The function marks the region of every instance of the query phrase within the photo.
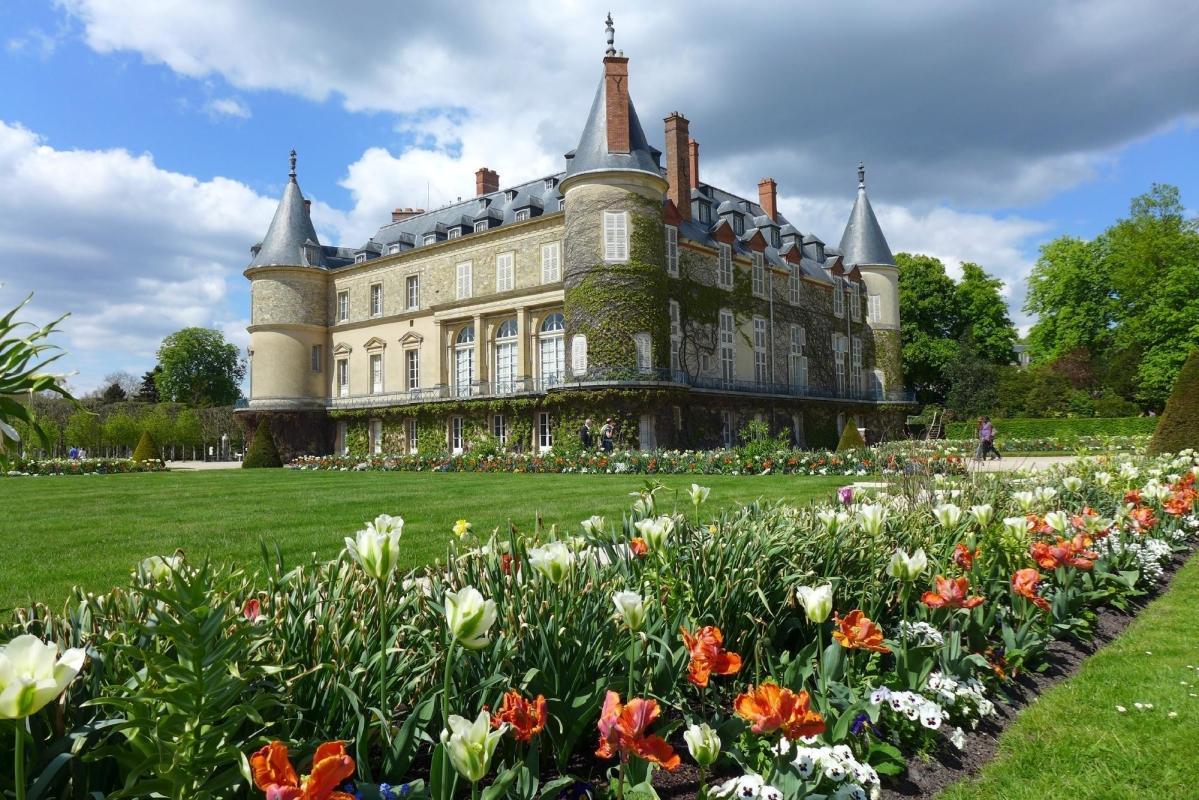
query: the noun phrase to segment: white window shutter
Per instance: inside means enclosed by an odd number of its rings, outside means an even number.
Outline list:
[[[573,337],[572,342],[572,372],[576,377],[585,375],[587,370],[587,340],[585,334],[578,334]]]

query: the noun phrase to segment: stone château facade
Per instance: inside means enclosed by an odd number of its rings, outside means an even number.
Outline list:
[[[614,50],[611,27],[604,71],[577,148],[566,155],[565,171],[502,189],[494,170],[476,172],[476,197],[433,211],[401,209],[361,248],[322,246],[296,180],[294,151],[289,182],[263,242],[251,249],[250,399],[238,412],[248,428],[267,422],[285,454],[344,452],[375,453],[468,449],[477,444],[537,450],[573,439],[584,417],[617,419],[621,446],[701,448],[733,444],[749,419],[761,419],[802,446],[832,446],[846,423],[863,427],[872,441],[895,435],[911,407],[900,370],[897,269],[866,194],[863,168],[859,166],[858,193],[838,249],[800,230],[778,212],[776,182],[763,178],[756,202],[703,183],[688,120],[676,112],[665,118],[665,154],[649,145],[628,91],[628,59]]]

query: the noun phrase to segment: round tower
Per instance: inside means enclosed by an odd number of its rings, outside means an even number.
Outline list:
[[[887,391],[901,389],[903,385],[898,279],[898,269],[866,193],[864,164],[860,163],[858,169],[858,188],[857,197],[840,243],[844,264],[848,267],[858,266],[866,286],[868,308],[867,321],[875,341],[875,367],[882,377],[882,389]]]
[[[327,265],[305,201],[296,181],[295,150],[290,153],[291,168],[288,182],[264,240],[252,248],[252,261],[243,273],[251,281],[250,360],[249,409],[254,410],[322,409],[331,389],[326,343],[329,312]]]
[[[564,314],[575,365],[583,348],[576,337],[585,336],[586,365],[593,373],[622,372],[639,368],[661,368],[669,366],[669,325],[662,212],[668,184],[661,174],[659,152],[648,144],[628,91],[628,60],[613,47],[614,32],[610,14],[607,21],[608,47],[603,63],[604,71],[577,149],[567,154],[567,170],[561,186],[565,201]]]

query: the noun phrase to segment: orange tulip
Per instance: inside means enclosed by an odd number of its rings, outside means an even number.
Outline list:
[[[660,711],[657,701],[638,698],[631,699],[625,706],[621,704],[619,694],[608,690],[597,726],[600,734],[596,755],[601,758],[610,758],[618,753],[623,761],[634,755],[672,771],[680,765],[681,759],[661,736],[647,734],[646,729],[659,717]]]
[[[1142,531],[1147,530],[1155,526],[1158,521],[1155,517],[1152,508],[1142,506],[1131,510],[1130,517],[1136,528]]]
[[[648,546],[646,540],[640,537],[636,537],[631,539],[629,544],[631,553],[638,558],[645,556],[648,552]]]
[[[691,657],[688,673],[688,681],[699,687],[707,687],[711,674],[730,675],[739,671],[742,665],[741,657],[737,654],[727,651],[723,648],[723,638],[721,630],[714,626],[705,626],[696,631],[694,635],[680,627],[680,632]]]
[[[939,575],[935,577],[936,592],[929,591],[924,593],[921,600],[925,605],[931,608],[960,608],[971,609],[983,603],[985,599],[981,596],[967,597],[968,587],[968,581],[966,577],[951,579]]]
[[[250,757],[251,774],[257,787],[265,792],[267,800],[354,800],[353,795],[335,790],[344,780],[352,776],[355,770],[355,762],[346,752],[342,742],[327,742],[319,746],[314,756],[312,770],[301,784],[288,757],[288,748],[282,742],[276,741],[264,746]]]
[[[504,695],[499,711],[491,716],[492,726],[497,729],[504,724],[508,724],[513,736],[517,741],[528,742],[536,735],[543,731],[548,717],[546,699],[541,694],[534,700],[526,700],[517,690],[510,690]]]
[[[1093,566],[1093,560],[1098,557],[1096,553],[1085,549],[1086,537],[1076,536],[1072,541],[1060,538],[1053,544],[1041,541],[1034,542],[1030,548],[1030,554],[1040,567],[1047,570],[1070,566],[1082,570],[1090,570]]]
[[[821,714],[811,710],[809,693],[802,690],[796,693],[768,681],[735,697],[734,708],[737,715],[751,723],[751,729],[754,733],[765,734],[781,731],[783,736],[792,740],[807,736],[814,736],[824,732],[826,726]]]
[[[1027,599],[1042,610],[1047,612],[1051,609],[1048,601],[1043,597],[1037,594],[1036,589],[1042,577],[1036,568],[1025,568],[1016,571],[1011,578],[1012,592]]]
[[[968,548],[966,544],[960,542],[954,547],[953,560],[963,570],[968,571],[972,568],[973,562],[979,551],[978,548],[972,551]]]
[[[883,644],[883,632],[880,626],[865,617],[862,610],[858,609],[851,612],[844,618],[834,615],[834,625],[833,638],[843,647],[847,649],[860,649],[880,653],[891,653],[890,648]]]

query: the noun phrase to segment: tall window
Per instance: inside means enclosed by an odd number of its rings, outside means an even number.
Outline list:
[[[622,211],[618,212],[604,211],[603,219],[604,260],[611,262],[624,262],[628,260],[628,212]]]
[[[408,452],[413,454],[417,452],[418,433],[417,420],[414,418],[410,418],[405,421],[405,428]]]
[[[791,264],[788,283],[788,288],[789,302],[793,305],[799,305],[801,301],[801,268],[799,264]]]
[[[342,358],[337,360],[336,365],[336,374],[338,390],[338,396],[345,397],[349,396],[349,363],[347,358]]]
[[[587,339],[585,334],[576,334],[572,339],[572,372],[576,377],[585,375],[587,371]]]
[[[641,371],[647,371],[651,370],[653,365],[652,354],[652,338],[649,333],[641,332],[633,335],[635,350],[636,368]]]
[[[673,374],[681,371],[681,360],[680,353],[682,341],[681,314],[679,302],[675,300],[669,300],[670,334],[671,351],[670,356],[670,368]]]
[[[493,434],[497,440],[500,446],[506,446],[507,440],[508,428],[505,415],[501,414],[497,414],[493,416]]]
[[[839,395],[844,395],[846,390],[846,373],[847,371],[844,335],[837,333],[833,335],[833,351],[836,381],[836,390]]]
[[[323,363],[323,346],[319,344],[311,346],[311,371],[315,373],[319,373],[322,371]]]
[[[406,297],[408,310],[415,310],[419,309],[420,302],[419,295],[419,276],[415,275],[411,275],[406,277]]]
[[[344,322],[349,320],[349,300],[348,291],[342,291],[337,293],[337,318],[339,322]]]
[[[382,420],[378,419],[371,419],[368,424],[368,431],[370,452],[374,455],[381,455],[383,447],[383,437]]]
[[[497,329],[495,345],[495,375],[496,391],[500,393],[509,393],[515,390],[517,343],[517,322],[513,318],[503,322]]]
[[[808,382],[808,368],[806,351],[806,330],[802,326],[793,324],[790,327],[790,374],[792,386],[801,389],[806,387]]]
[[[348,423],[344,421],[339,421],[336,426],[335,439],[335,450],[338,454],[345,455],[349,454],[348,439],[347,435],[348,427]]]
[[[867,321],[873,324],[881,322],[881,296],[878,294],[869,294],[867,300]]]
[[[539,337],[539,363],[541,380],[547,387],[560,383],[565,376],[564,319],[562,313],[554,313],[547,316],[541,326]]]
[[[733,284],[733,273],[732,250],[730,245],[721,243],[718,247],[717,284],[720,288],[732,289]]]
[[[377,283],[370,286],[370,310],[371,316],[380,316],[383,312],[383,287],[381,283]]]
[[[833,295],[833,312],[835,316],[839,318],[843,317],[845,312],[844,307],[845,298],[844,297],[845,288],[842,282],[839,278],[834,278]]]
[[[851,320],[856,322],[861,320],[861,306],[860,285],[857,283],[852,283],[850,293],[850,314]]]
[[[420,389],[420,373],[419,350],[414,347],[405,351],[405,369],[407,386],[405,387],[410,391]]]
[[[863,391],[862,346],[861,337],[856,336],[852,338],[851,363],[851,388],[854,393],[860,395]]]
[[[668,275],[678,278],[679,270],[678,227],[667,225],[665,229],[666,253],[666,266]]]
[[[763,253],[755,252],[752,256],[752,291],[755,296],[766,297],[766,280]]]
[[[456,340],[454,352],[454,388],[457,396],[470,396],[475,373],[474,355],[475,351],[475,331],[473,325],[467,325],[459,331]]]
[[[550,449],[553,445],[552,431],[550,423],[550,417],[548,412],[539,412],[537,415],[537,431],[539,448],[544,451]]]
[[[370,354],[369,363],[371,379],[371,394],[381,394],[384,390],[383,361],[383,357],[381,353]]]
[[[496,258],[496,292],[510,291],[514,285],[514,254],[510,252],[498,254]]]
[[[731,448],[733,445],[733,436],[734,432],[733,425],[733,412],[729,409],[722,409],[720,413],[722,445],[726,448]]]
[[[471,297],[472,293],[472,266],[471,262],[464,262],[456,265],[456,295],[457,299],[467,299]]]
[[[721,376],[724,380],[733,380],[735,376],[735,328],[734,317],[731,311],[722,309],[719,313],[718,341]]]
[[[768,372],[766,319],[760,317],[754,317],[753,322],[754,379],[758,383],[767,383],[769,379]]]
[[[560,242],[553,242],[541,245],[541,277],[542,283],[548,283],[555,282],[561,279]]]
[[[463,432],[463,418],[459,416],[455,416],[450,418],[450,448],[453,453],[462,453],[464,443]]]

